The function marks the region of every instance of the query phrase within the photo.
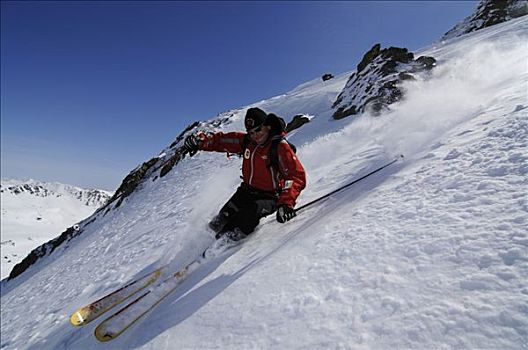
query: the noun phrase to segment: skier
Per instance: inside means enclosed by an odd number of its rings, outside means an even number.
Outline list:
[[[296,200],[306,183],[305,172],[295,153],[295,147],[285,140],[284,120],[272,113],[268,114],[259,108],[249,108],[246,113],[244,123],[247,132],[220,132],[207,134],[202,132],[188,136],[184,143],[185,150],[192,156],[199,150],[234,153],[243,156],[242,173],[242,182],[234,194],[222,208],[209,224],[217,239],[225,235],[230,239],[236,241],[244,238],[255,230],[261,218],[276,212],[276,220],[281,223],[291,220],[296,215],[294,208]]]

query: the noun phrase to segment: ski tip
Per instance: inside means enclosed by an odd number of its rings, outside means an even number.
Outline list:
[[[107,342],[114,339],[115,337],[112,333],[105,331],[104,327],[99,326],[95,328],[94,334],[96,339],[101,342]]]
[[[86,319],[84,313],[83,314],[82,310],[78,310],[72,314],[70,318],[70,322],[73,326],[78,327],[84,325],[86,322],[87,324]]]

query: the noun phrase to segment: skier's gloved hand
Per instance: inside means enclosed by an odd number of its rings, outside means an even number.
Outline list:
[[[284,223],[292,219],[292,218],[296,216],[296,212],[293,208],[286,205],[280,205],[277,211],[276,218],[279,223]]]
[[[192,134],[185,139],[184,144],[184,148],[187,153],[192,157],[193,156],[198,152],[199,148],[200,140],[196,135]]]

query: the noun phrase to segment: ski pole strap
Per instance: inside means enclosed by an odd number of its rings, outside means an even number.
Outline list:
[[[295,209],[295,212],[297,212],[324,199],[325,199],[334,194],[360,181],[376,173],[393,164],[399,160],[404,158],[404,156],[400,155],[390,162],[380,167],[361,177],[348,184],[345,185],[329,193],[310,202],[301,206],[301,207]]]

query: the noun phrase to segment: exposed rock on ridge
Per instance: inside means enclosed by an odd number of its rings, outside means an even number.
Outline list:
[[[369,50],[358,65],[356,72],[352,75],[332,106],[335,110],[333,117],[339,119],[369,110],[375,115],[389,105],[401,99],[404,93],[399,86],[402,80],[415,79],[416,74],[432,69],[436,64],[434,57],[422,56],[415,60],[413,53],[404,48],[391,47],[386,49],[381,49],[379,42]]]
[[[477,7],[474,13],[466,18],[446,33],[442,38],[442,40],[450,39],[491,26],[519,17],[523,16],[528,14],[528,1],[524,0],[482,0]]]

